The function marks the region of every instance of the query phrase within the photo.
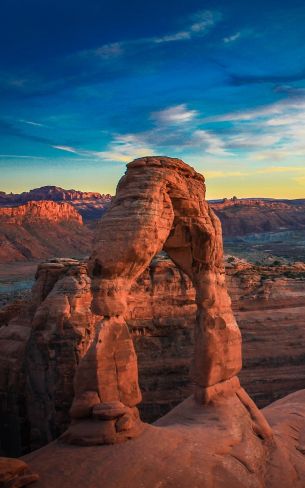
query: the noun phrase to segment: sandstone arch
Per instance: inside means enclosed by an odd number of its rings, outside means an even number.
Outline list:
[[[188,274],[196,289],[197,315],[195,326],[195,347],[191,374],[194,385],[194,397],[198,403],[207,403],[216,397],[237,392],[248,409],[252,409],[254,421],[263,425],[263,430],[268,431],[256,408],[242,391],[236,376],[241,367],[241,339],[239,330],[233,315],[225,281],[221,228],[219,221],[205,200],[205,186],[203,176],[179,159],[160,157],[148,157],[135,160],[128,164],[126,173],[118,184],[116,196],[109,211],[102,219],[93,252],[88,264],[92,280],[93,296],[92,311],[101,317],[93,343],[78,367],[75,380],[75,397],[71,410],[73,422],[64,437],[68,442],[88,444],[117,442],[139,434],[142,428],[136,408],[141,399],[138,383],[137,363],[134,349],[124,318],[126,310],[128,293],[132,284],[148,265],[156,253],[164,248],[175,263]]]

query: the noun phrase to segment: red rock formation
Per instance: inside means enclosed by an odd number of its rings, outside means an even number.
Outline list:
[[[0,243],[0,262],[5,263],[30,259],[38,259],[55,256],[70,255],[80,256],[86,254],[89,250],[91,245],[92,233],[89,229],[83,226],[82,216],[70,205],[66,203],[57,203],[49,201],[41,201],[39,202],[32,202],[16,207],[8,207],[0,208],[0,230],[1,234]]]
[[[101,199],[109,201],[111,199],[111,195],[107,194],[101,194],[97,192],[85,192],[74,190],[75,189],[66,190],[62,188],[54,186],[46,186],[38,188],[19,194],[7,194],[4,192],[0,192],[0,205],[9,204],[7,205],[15,204],[26,203],[30,201],[39,201],[44,200],[60,202],[61,201],[90,200],[101,200]]]
[[[7,194],[4,192],[0,192],[0,207],[20,205],[32,201],[41,201],[68,202],[87,220],[96,219],[100,217],[108,207],[112,197],[108,194],[101,194],[97,192],[83,192],[75,190],[67,190],[54,186],[46,186],[18,194]]]
[[[304,200],[297,201],[269,201],[250,199],[237,199],[235,200],[228,200],[224,202],[211,202],[211,207],[221,220],[224,237],[231,237],[242,236],[247,234],[269,232],[277,232],[285,230],[305,229],[305,204]]]
[[[125,406],[135,406],[140,400],[137,384],[137,371],[131,339],[126,335],[125,343],[118,341],[116,350],[110,345],[111,355],[98,346],[110,337],[115,337],[115,331],[119,324],[124,329],[124,317],[127,311],[127,298],[131,286],[149,264],[155,254],[164,248],[176,264],[189,276],[196,290],[197,315],[194,327],[194,352],[191,375],[194,383],[194,397],[199,404],[207,404],[217,397],[230,396],[239,391],[238,397],[248,410],[263,437],[270,437],[270,430],[255,405],[241,388],[235,375],[239,372],[241,365],[240,333],[232,313],[225,283],[222,250],[221,225],[205,201],[204,178],[180,160],[168,158],[142,158],[129,163],[127,172],[119,183],[116,196],[108,212],[102,219],[94,250],[89,261],[89,268],[93,278],[93,312],[102,317],[100,326],[101,331],[78,366],[75,384],[75,397],[71,411],[73,422],[64,437],[67,442],[87,443],[89,433],[84,435],[85,429],[75,413],[81,403],[81,411],[92,414],[92,392],[97,393],[102,405],[115,401],[125,401]],[[108,436],[102,429],[100,440],[94,435],[94,443],[114,442],[113,432]],[[128,370],[128,380],[122,378],[120,371]],[[117,363],[117,357],[123,357],[122,363]],[[129,396],[124,395],[127,388]],[[108,371],[115,371],[109,375]]]
[[[59,442],[55,442],[41,450],[32,453],[25,458],[41,476],[41,480],[36,484],[36,488],[57,488],[59,483],[62,488],[92,488],[123,488],[127,487],[140,488],[162,487],[201,488],[303,488],[305,479],[304,446],[305,422],[305,389],[276,403],[262,411],[274,430],[274,440],[262,440],[253,429],[252,423],[248,413],[236,395],[220,399],[203,408],[190,397],[153,425],[148,426],[142,435],[128,443],[117,445],[82,447],[65,445]]]
[[[38,480],[39,476],[31,471],[27,464],[25,462],[18,459],[6,458],[0,457],[0,486],[3,488],[21,488],[27,486],[32,483]]]
[[[9,224],[20,225],[26,223],[30,224],[39,221],[45,221],[56,222],[69,221],[76,222],[79,224],[83,224],[82,218],[78,212],[69,204],[50,202],[52,201],[45,201],[35,202],[33,201],[16,207],[0,207],[0,224]]]
[[[302,393],[275,406],[268,417],[274,428],[274,437],[266,419],[241,387],[235,374],[239,368],[240,341],[231,341],[230,333],[235,337],[236,329],[224,280],[221,241],[218,222],[200,197],[199,178],[181,161],[158,158],[145,158],[144,167],[159,198],[149,200],[149,192],[144,192],[144,199],[135,206],[133,187],[145,182],[141,179],[142,164],[133,163],[133,178],[122,180],[117,199],[105,219],[106,225],[89,262],[90,280],[85,266],[74,261],[53,263],[40,267],[32,304],[28,311],[32,329],[25,356],[28,385],[29,411],[48,426],[50,436],[55,402],[45,401],[44,397],[57,396],[71,384],[71,378],[66,382],[67,375],[76,367],[76,350],[82,358],[75,374],[76,393],[71,411],[73,422],[63,437],[67,442],[93,446],[86,448],[86,461],[81,464],[85,450],[56,443],[29,457],[34,468],[43,473],[43,480],[36,486],[54,486],[55,465],[62,486],[103,486],[107,488],[129,486],[190,486],[224,488],[262,487],[267,488],[300,488],[304,487],[305,471],[302,452],[305,417]],[[153,253],[164,247],[193,283],[198,312],[195,320],[193,375],[195,386],[194,394],[152,426],[143,429],[135,407],[140,398],[137,382],[136,357],[124,318],[128,319],[129,291],[145,269]],[[126,216],[127,244],[124,248],[120,232],[114,233],[114,223],[122,231],[124,210]],[[119,446],[94,446],[99,444],[115,443],[137,435],[130,450],[126,444]],[[161,232],[151,233],[157,223],[165,217]],[[8,368],[2,379],[6,383],[13,369]],[[187,192],[191,187],[195,203],[188,204],[190,196]],[[147,245],[144,249],[139,246],[139,235]],[[101,471],[93,470],[98,458]],[[157,452],[159,461],[150,469]],[[171,172],[181,177],[178,184]],[[155,235],[155,242],[151,243],[150,234]],[[111,249],[107,241],[113,237]],[[187,293],[192,293],[191,287],[186,286]],[[127,258],[134,258],[134,267]],[[135,207],[143,210],[133,213]]]
[[[7,370],[12,372],[1,385],[1,397],[8,403],[3,413],[8,419],[11,442],[16,446],[10,455],[17,455],[20,436],[25,447],[39,447],[64,432],[69,420],[68,413],[73,397],[73,379],[77,364],[90,345],[99,317],[92,314],[90,307],[92,299],[90,279],[83,264],[73,261],[62,260],[57,263],[46,263],[39,266],[32,304],[33,313],[37,311],[31,346],[31,355],[27,356],[28,384],[33,388],[26,390],[25,385],[23,354],[34,323],[28,323],[24,312],[0,332],[0,378]],[[238,319],[243,339],[243,368],[240,374],[242,384],[260,407],[301,388],[305,387],[304,352],[305,337],[304,314],[305,280],[302,266],[260,267],[236,262],[227,265],[227,280],[234,312]],[[158,255],[133,285],[128,300],[128,313],[126,319],[137,353],[142,401],[139,407],[142,419],[150,422],[157,419],[191,394],[189,370],[193,349],[193,332],[196,313],[195,291],[187,275],[180,271],[166,255]],[[21,425],[21,434],[14,426]],[[25,397],[29,406],[25,410]],[[69,307],[60,305],[69,302]],[[31,440],[27,437],[31,430]],[[277,341],[274,348],[274,336]]]

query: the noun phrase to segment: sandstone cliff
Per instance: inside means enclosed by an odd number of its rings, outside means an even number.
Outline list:
[[[91,231],[83,225],[82,217],[72,206],[67,203],[57,203],[49,201],[40,201],[38,202],[29,202],[23,205],[12,207],[6,207],[0,208],[0,262],[4,263],[8,262],[19,261],[30,259],[39,259],[54,256],[72,255],[77,256],[85,255],[89,251],[92,237]]]
[[[305,229],[305,204],[304,200],[289,201],[275,200],[267,201],[256,199],[237,199],[235,200],[227,200],[223,202],[211,203],[211,206],[221,220],[224,237],[233,237],[268,232],[277,232],[285,230],[294,230]]]
[[[100,218],[103,213],[105,212],[109,205],[112,197],[108,194],[101,194],[97,192],[84,192],[72,189],[66,190],[60,187],[52,186],[45,186],[18,194],[8,194],[4,192],[0,192],[0,207],[20,205],[32,201],[43,201],[68,202],[77,209],[84,219],[88,220]]]

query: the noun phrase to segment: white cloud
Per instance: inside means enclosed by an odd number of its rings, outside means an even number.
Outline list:
[[[240,31],[239,33],[238,31],[237,33],[230,36],[226,37],[223,39],[224,43],[231,43],[239,39],[241,35]]]
[[[204,32],[210,27],[214,26],[216,22],[217,22],[221,19],[221,15],[219,12],[207,10],[203,10],[196,12],[191,18],[193,22],[191,23],[190,27],[190,31],[195,33]]]
[[[178,41],[187,40],[191,38],[191,33],[187,31],[181,31],[176,33],[167,35],[164,36],[159,38],[155,38],[154,41],[156,43],[173,42]]]
[[[282,138],[281,134],[254,134],[251,132],[240,135],[234,136],[228,138],[228,145],[233,148],[234,147],[238,148],[239,147],[243,147],[248,148],[253,147],[258,148],[267,146],[268,147],[273,145],[279,142]]]
[[[202,130],[196,130],[193,134],[193,139],[196,144],[204,147],[207,153],[219,156],[226,156],[230,155],[225,148],[224,142],[215,134],[210,131]]]
[[[182,124],[188,122],[192,120],[197,116],[198,112],[195,110],[191,110],[187,108],[186,104],[181,104],[176,106],[170,107],[160,111],[152,113],[151,117],[157,122],[163,124]]]
[[[78,152],[78,150],[73,147],[69,146],[54,145],[50,146],[55,149],[63,151],[78,154],[82,154]]]
[[[42,127],[46,126],[43,124],[31,121],[21,119],[18,121],[29,125],[41,127]]]
[[[45,157],[35,156],[27,155],[23,155],[5,154],[0,154],[0,158],[9,158],[32,159],[46,159]]]
[[[124,51],[123,46],[124,48],[123,43],[118,42],[114,43],[111,43],[103,45],[92,51],[83,51],[83,55],[88,54],[89,52],[93,53],[96,57],[106,60],[120,56]]]
[[[148,156],[154,153],[154,149],[146,144],[145,140],[142,139],[141,134],[127,134],[123,135],[116,135],[108,146],[105,151],[95,152],[93,154],[98,157],[105,160],[109,161],[128,162],[138,157]]]
[[[243,111],[233,112],[228,112],[230,113],[205,118],[204,120],[207,122],[236,121],[249,121],[254,120],[261,117],[266,117],[279,114],[280,115],[288,111],[299,111],[305,109],[305,100],[301,98],[292,97],[275,103],[257,107],[253,109]]]
[[[160,44],[181,41],[186,41],[196,37],[201,37],[207,34],[210,29],[221,19],[221,15],[218,11],[200,10],[189,17],[183,28],[173,32],[168,32],[161,36],[153,36],[127,40],[122,40],[117,42],[105,44],[93,49],[80,51],[77,55],[78,57],[87,58],[93,57],[95,58],[99,58],[105,61],[118,57],[124,54],[126,50],[147,45]]]

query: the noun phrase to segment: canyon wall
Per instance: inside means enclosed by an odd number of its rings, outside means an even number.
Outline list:
[[[18,206],[33,201],[69,202],[82,216],[86,220],[99,219],[109,206],[112,198],[110,194],[101,194],[97,192],[84,192],[72,189],[68,190],[54,186],[45,186],[18,194],[0,192],[0,207],[13,206]]]
[[[64,431],[69,421],[68,411],[73,397],[73,376],[78,363],[90,345],[98,318],[91,311],[91,283],[85,263],[71,260],[56,260],[39,266],[31,306],[11,320],[9,326],[0,328],[0,349],[6,353],[1,356],[0,371],[0,387],[3,410],[7,420],[8,431],[15,430],[15,448],[19,441],[27,448],[43,445]],[[287,267],[258,267],[236,260],[226,265],[227,282],[232,303],[243,337],[243,368],[240,374],[241,382],[258,405],[262,407],[289,393],[305,387],[305,372],[304,368],[305,344],[304,304],[305,290],[305,266],[301,264]],[[140,408],[142,419],[152,421],[167,412],[191,393],[189,369],[193,348],[193,326],[196,312],[195,292],[188,277],[175,266],[164,252],[155,257],[133,286],[128,299],[129,313],[127,320],[137,353],[139,370],[139,381],[143,399]],[[31,363],[31,372],[26,386],[24,368]],[[30,380],[33,374],[36,381]]]
[[[42,221],[47,221],[52,223],[63,222],[63,221],[76,222],[81,225],[83,224],[82,216],[70,205],[65,203],[57,203],[50,201],[41,201],[39,202],[31,201],[26,204],[14,207],[0,207],[0,224],[9,224],[20,225],[26,223],[30,224]]]
[[[59,203],[51,201],[42,201],[36,202],[32,201],[23,205],[12,207],[0,207],[0,263],[6,263],[18,261],[41,259],[57,256],[73,256],[80,257],[86,255],[90,250],[92,239],[92,232],[88,228],[84,226],[81,215],[68,203]]]

